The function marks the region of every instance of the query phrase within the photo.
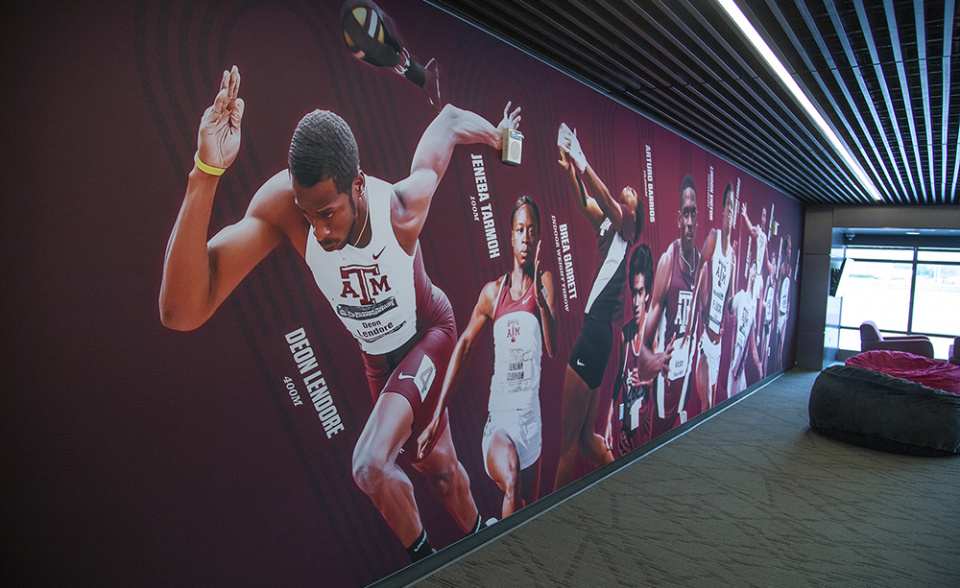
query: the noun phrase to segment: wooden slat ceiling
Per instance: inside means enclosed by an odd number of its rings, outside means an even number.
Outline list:
[[[504,39],[739,166],[805,203],[871,204],[875,201],[819,130],[742,37],[714,0],[625,1],[593,0],[429,0],[436,5]],[[955,0],[925,2],[904,0],[740,0],[738,4],[862,166],[887,204],[959,203],[960,83],[960,30]]]

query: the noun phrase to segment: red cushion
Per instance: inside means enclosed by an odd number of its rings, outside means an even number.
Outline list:
[[[895,377],[921,384],[928,387],[941,390],[960,395],[960,366],[951,364],[943,361],[928,358],[905,352],[881,350],[863,352],[846,360],[846,365],[864,368],[882,372]]]

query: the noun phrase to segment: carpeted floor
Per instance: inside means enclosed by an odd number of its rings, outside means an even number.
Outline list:
[[[817,434],[808,429],[807,402],[816,373],[792,371],[587,489],[415,584],[421,588],[457,586],[889,586],[960,586],[960,457],[928,458],[902,456],[849,446]]]

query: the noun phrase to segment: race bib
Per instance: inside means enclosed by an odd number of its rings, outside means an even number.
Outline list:
[[[639,413],[642,408],[643,404],[643,398],[642,396],[633,402],[630,408],[630,427],[631,431],[637,429],[639,424]]]
[[[669,363],[668,379],[672,381],[682,377],[687,373],[687,367],[689,355],[689,350],[690,342],[680,347],[675,347]]]

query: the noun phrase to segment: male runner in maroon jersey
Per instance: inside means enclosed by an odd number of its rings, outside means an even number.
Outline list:
[[[485,470],[504,493],[501,516],[506,517],[537,499],[540,481],[542,436],[540,401],[540,380],[542,349],[552,358],[556,352],[558,333],[552,273],[539,271],[540,217],[536,202],[528,196],[521,196],[514,205],[510,220],[513,263],[511,271],[484,286],[469,322],[458,341],[446,373],[440,398],[431,423],[418,438],[421,450],[426,449],[435,437],[451,392],[459,388],[470,352],[485,324],[492,322],[494,349],[494,370],[490,385],[489,413],[482,440]]]
[[[452,310],[444,293],[432,285],[425,272],[418,239],[434,194],[457,144],[484,143],[498,150],[501,146],[501,131],[478,115],[447,105],[424,131],[413,157],[410,176],[392,185],[360,171],[358,149],[349,125],[330,111],[313,111],[299,123],[291,141],[288,167],[267,180],[255,194],[243,218],[206,241],[212,206],[220,174],[234,162],[239,150],[243,101],[237,97],[241,77],[236,67],[224,72],[215,103],[202,115],[195,166],[190,173],[185,198],[167,247],[160,298],[162,324],[177,330],[192,330],[203,324],[253,267],[286,238],[305,259],[322,291],[361,347],[374,406],[353,453],[353,478],[371,499],[414,560],[432,553],[414,498],[412,484],[395,460],[406,443],[407,454],[465,533],[478,528],[480,519],[470,491],[468,477],[458,461],[448,426],[443,428],[430,452],[417,462],[416,434],[429,422],[440,390],[436,373],[444,371],[457,335]],[[519,122],[519,108],[509,113],[509,102],[501,126],[513,129]]]
[[[622,456],[652,439],[652,429],[656,398],[654,389],[655,381],[651,379],[642,379],[640,373],[642,369],[645,346],[643,339],[643,333],[650,302],[650,287],[654,281],[652,252],[646,243],[640,243],[630,253],[628,265],[628,279],[634,316],[622,328],[618,377],[614,387],[608,428],[612,425],[615,406],[619,407],[618,411],[619,431],[616,444],[618,455]]]
[[[690,349],[673,349],[673,343],[682,341],[685,337],[700,258],[700,253],[695,244],[698,222],[696,182],[687,174],[681,183],[678,216],[679,238],[670,244],[659,259],[651,292],[651,303],[644,331],[644,341],[649,349],[670,352],[669,370],[658,377],[656,407],[652,437],[659,435],[686,420],[687,401],[693,402],[690,413],[697,414],[700,404],[697,397],[687,399],[683,388],[686,374],[690,368]]]

